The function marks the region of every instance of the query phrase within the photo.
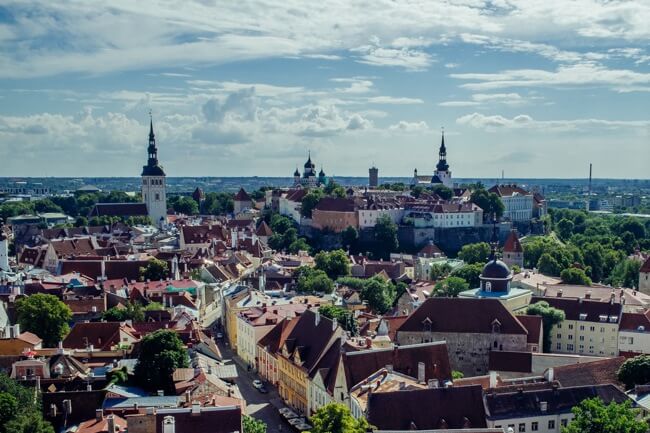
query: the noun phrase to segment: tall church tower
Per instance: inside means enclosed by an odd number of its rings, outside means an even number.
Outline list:
[[[442,184],[450,188],[453,188],[453,183],[451,173],[449,166],[446,159],[446,148],[444,138],[444,132],[443,130],[442,135],[441,143],[439,151],[439,160],[434,173],[434,180],[436,176]]]
[[[9,241],[5,233],[3,223],[1,218],[0,220],[0,271],[7,271],[7,272],[11,271],[9,264],[9,251],[8,247]]]
[[[167,207],[166,200],[166,176],[161,165],[158,163],[157,150],[153,128],[152,118],[150,122],[150,127],[148,151],[148,161],[147,165],[143,166],[142,177],[142,198],[147,207],[149,218],[156,227],[160,227],[162,223],[166,222]]]

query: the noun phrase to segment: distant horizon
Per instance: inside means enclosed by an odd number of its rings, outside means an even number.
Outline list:
[[[142,176],[0,176],[0,180],[14,180],[18,181],[24,179],[140,179]],[[266,176],[262,175],[256,176],[207,176],[197,175],[195,176],[166,176],[166,179],[266,179],[283,179],[292,180],[293,176]],[[589,180],[588,176],[586,177],[506,177],[502,179],[506,182],[511,181],[539,180],[537,181],[550,180]],[[605,181],[609,180],[618,181],[650,181],[650,177],[644,178],[592,177],[592,181]],[[461,181],[484,180],[503,180],[499,177],[453,177],[454,182]],[[331,179],[341,178],[354,179],[368,179],[369,176],[343,175],[326,176]],[[413,176],[379,176],[379,182],[383,179],[411,179]]]

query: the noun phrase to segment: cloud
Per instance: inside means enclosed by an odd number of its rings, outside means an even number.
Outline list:
[[[255,88],[251,88],[239,90],[228,95],[224,101],[214,98],[209,99],[202,107],[202,112],[207,122],[214,123],[221,123],[228,114],[236,115],[245,120],[251,121],[256,119],[256,111]]]
[[[333,78],[329,81],[340,83],[345,83],[349,86],[345,88],[339,88],[335,89],[336,92],[343,93],[353,94],[366,93],[371,91],[374,85],[372,81],[363,77],[354,77],[350,78]]]
[[[480,105],[480,103],[475,101],[445,101],[440,103],[437,105],[444,107],[462,107],[475,106]]]
[[[485,105],[492,104],[521,105],[527,102],[526,99],[517,93],[494,93],[488,94],[481,93],[477,94],[473,94],[470,101],[445,101],[438,104],[439,106],[446,107],[464,107]],[[531,97],[531,99],[538,99],[541,97]]]
[[[364,45],[353,49],[352,48],[351,52],[358,54],[358,62],[375,66],[400,67],[409,71],[424,71],[434,62],[433,57],[429,54],[420,50],[407,47],[397,48],[383,47],[376,45]]]
[[[389,129],[392,130],[410,132],[424,131],[430,129],[425,121],[413,122],[403,121],[399,121],[399,122],[390,126]]]
[[[381,96],[371,97],[365,100],[367,102],[373,104],[403,105],[412,104],[423,104],[424,102],[422,99],[418,98],[401,97]]]
[[[612,130],[624,128],[628,129],[635,128],[642,130],[650,127],[650,120],[617,120],[595,119],[548,120],[536,120],[528,114],[522,114],[509,118],[499,115],[485,115],[478,113],[467,114],[456,119],[457,124],[490,131],[502,129],[534,129],[542,131],[566,131],[596,129],[605,129]]]

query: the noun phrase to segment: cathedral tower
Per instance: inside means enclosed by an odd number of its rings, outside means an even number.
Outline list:
[[[147,165],[143,166],[142,176],[142,198],[147,207],[149,217],[151,221],[156,227],[160,227],[162,223],[166,223],[167,206],[166,201],[166,176],[161,165],[158,163],[157,150],[152,120],[150,122],[150,127],[148,151],[148,161]]]
[[[446,159],[446,148],[444,138],[444,130],[442,134],[441,144],[439,150],[439,160],[436,167],[432,181],[432,183],[441,183],[449,188],[453,188],[453,183],[449,166]]]

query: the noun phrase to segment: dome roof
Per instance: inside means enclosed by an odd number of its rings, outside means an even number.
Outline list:
[[[481,278],[488,279],[492,278],[499,279],[503,279],[511,277],[511,272],[507,265],[503,262],[493,257],[484,267],[481,273]]]

